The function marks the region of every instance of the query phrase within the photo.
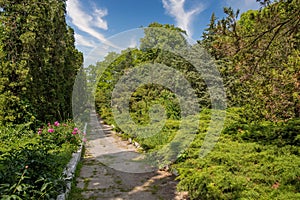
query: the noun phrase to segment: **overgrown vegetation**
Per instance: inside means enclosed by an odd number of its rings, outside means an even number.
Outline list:
[[[299,0],[280,0],[270,4],[270,1],[260,1],[268,6],[257,10],[252,10],[242,13],[239,17],[239,12],[235,11],[230,8],[225,8],[224,11],[227,15],[224,19],[218,20],[212,15],[211,21],[203,36],[203,40],[198,42],[203,44],[216,59],[220,63],[222,75],[228,89],[228,96],[231,104],[246,107],[249,117],[254,120],[267,119],[273,121],[292,118],[299,117],[299,57],[299,4]]]
[[[81,53],[77,51],[74,45],[74,31],[65,24],[66,1],[54,0],[39,1],[35,0],[24,0],[18,1],[0,0],[0,132],[0,194],[2,199],[53,199],[65,188],[62,172],[71,155],[81,141],[80,135],[73,123],[55,123],[36,128],[50,121],[71,119],[72,115],[72,91],[76,75],[80,73],[80,82],[73,93],[82,94],[96,82],[95,98],[97,111],[106,122],[115,125],[117,131],[122,131],[120,124],[116,123],[113,112],[120,114],[119,122],[126,128],[128,136],[139,142],[144,149],[149,152],[161,149],[171,141],[178,134],[193,134],[195,138],[185,151],[179,153],[171,168],[179,172],[179,189],[188,191],[191,199],[300,199],[300,160],[299,155],[300,103],[300,51],[299,46],[300,0],[258,0],[262,6],[261,10],[249,11],[241,14],[230,8],[224,8],[226,18],[218,19],[212,14],[210,23],[198,44],[188,44],[184,31],[172,25],[151,24],[145,30],[145,37],[141,39],[139,48],[127,49],[120,53],[111,52],[100,62],[84,71],[81,67],[83,59]],[[145,77],[150,72],[140,67],[146,65],[155,66],[159,69],[156,73],[176,86],[178,79],[174,72],[174,77],[164,76],[163,65],[181,73],[195,92],[201,112],[185,118],[179,99],[170,88],[159,84],[147,83],[134,90],[128,100],[126,90],[131,87],[123,83],[123,90],[112,99],[113,92],[118,81],[134,69]],[[199,156],[214,108],[213,103],[225,106],[225,102],[209,92],[209,87],[214,87],[222,81],[210,69],[205,51],[194,51],[190,55],[188,50],[197,48],[199,44],[213,57],[223,79],[227,95],[227,117],[221,134],[213,150],[204,158]],[[182,92],[185,96],[184,103],[187,107],[194,103],[191,93]],[[84,113],[85,109],[81,98],[75,98],[73,104],[81,106],[78,110]],[[138,133],[136,126],[145,127],[152,123],[151,129]],[[127,76],[129,82],[142,83],[133,76]],[[128,102],[130,116],[122,113]],[[182,121],[186,123],[185,132],[179,132]],[[202,70],[201,76],[194,65],[199,65]],[[102,70],[102,77],[96,77],[97,73]],[[86,84],[85,72],[89,80]],[[174,87],[179,90],[184,88]]]
[[[1,199],[49,199],[54,198],[65,189],[65,184],[63,174],[63,170],[70,159],[74,151],[77,150],[84,136],[72,122],[60,124],[59,121],[34,131],[30,130],[28,126],[24,125],[19,125],[15,127],[1,127],[0,132],[0,195]]]
[[[83,56],[75,47],[74,31],[66,23],[65,17],[66,13],[66,0],[47,0],[43,1],[29,0],[12,1],[8,0],[0,0],[0,112],[0,199],[55,199],[57,195],[65,189],[64,177],[62,173],[64,168],[69,161],[73,152],[78,149],[82,136],[73,123],[69,121],[72,117],[72,90],[77,73],[85,74],[82,68]],[[61,124],[57,121],[53,124],[43,125],[56,120],[67,122]],[[85,87],[86,82],[84,78],[81,82],[81,88]],[[78,92],[82,89],[77,86]]]
[[[184,37],[179,37],[185,32],[171,25],[150,24],[149,28],[145,28],[145,37],[141,39],[139,48],[125,50],[121,54],[111,53],[101,62],[94,66],[90,66],[87,71],[105,70],[99,80],[96,90],[96,105],[97,111],[107,123],[114,124],[117,131],[122,131],[115,120],[113,112],[118,112],[122,115],[123,102],[127,102],[122,93],[112,99],[113,90],[121,77],[142,66],[153,64],[163,64],[181,72],[195,90],[201,110],[200,123],[195,139],[185,151],[180,153],[176,161],[172,166],[172,170],[179,171],[179,182],[178,189],[188,191],[191,199],[296,199],[300,198],[299,146],[300,142],[299,131],[300,124],[299,115],[299,22],[299,0],[279,0],[274,2],[268,1],[259,1],[263,7],[259,10],[252,10],[242,14],[230,8],[224,8],[225,18],[218,20],[213,14],[209,25],[198,44],[204,47],[214,58],[223,79],[227,95],[227,116],[222,132],[214,149],[204,158],[200,157],[199,153],[206,135],[208,125],[211,119],[211,98],[206,85],[205,78],[200,76],[191,63],[176,54],[176,49],[184,51],[183,46],[187,44]],[[125,117],[124,121],[127,137],[131,137],[138,141],[144,149],[149,152],[160,149],[171,141],[178,132],[180,123],[183,121],[178,99],[171,90],[157,84],[143,84],[131,94],[129,102],[130,115],[132,121]],[[165,110],[166,116],[165,121],[158,120],[152,128],[158,130],[154,135],[151,130],[136,134],[136,126],[146,126],[152,123],[151,119],[151,107],[161,104]],[[188,122],[191,127],[197,124],[193,117]],[[137,81],[131,75],[127,80]],[[170,32],[178,32],[171,36]],[[199,65],[204,66],[199,59]],[[124,84],[124,91],[128,86]],[[111,100],[115,106],[111,107]],[[142,137],[146,134],[150,137]]]
[[[82,66],[83,58],[82,54],[75,49],[74,42],[75,42],[73,29],[67,26],[65,18],[66,10],[66,0],[47,0],[42,2],[37,0],[24,0],[20,1],[0,0],[0,20],[1,24],[0,29],[0,62],[1,66],[0,71],[0,123],[4,125],[9,124],[20,124],[30,122],[37,124],[55,120],[65,120],[72,117],[72,90],[77,73]]]
[[[285,123],[277,122],[258,122],[248,123],[234,111],[228,111],[228,115],[233,114],[234,118],[228,117],[225,127],[213,151],[204,158],[199,158],[199,151],[204,139],[205,129],[200,129],[196,138],[187,150],[182,154],[173,167],[179,171],[179,189],[189,191],[191,199],[288,199],[296,199],[300,197],[299,179],[300,175],[299,165],[300,161],[299,152],[300,154],[298,130],[300,123],[299,119],[295,120],[291,120]]]

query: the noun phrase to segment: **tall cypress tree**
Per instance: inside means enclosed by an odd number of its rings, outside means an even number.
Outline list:
[[[0,119],[2,123],[22,123],[29,120],[50,121],[57,119],[65,119],[71,116],[71,99],[72,89],[77,72],[82,65],[82,54],[75,49],[74,42],[74,32],[71,28],[67,26],[65,19],[66,9],[66,0],[47,0],[42,2],[35,0],[21,0],[17,1],[5,0],[0,0],[1,14],[1,26],[0,45],[1,49],[0,90]]]

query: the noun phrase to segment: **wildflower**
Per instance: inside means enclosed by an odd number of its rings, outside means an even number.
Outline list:
[[[68,125],[64,123],[63,126],[67,127],[66,126]]]
[[[42,129],[40,127],[38,130],[38,131],[39,136],[42,132]]]
[[[83,138],[82,141],[85,142],[88,140],[85,138]]]
[[[49,129],[48,130],[49,133],[53,133],[54,131],[55,130],[51,128]]]
[[[61,124],[57,121],[55,121],[54,124],[54,126],[59,126]]]
[[[51,123],[49,121],[48,126],[51,126]]]
[[[72,134],[75,135],[79,132],[77,132],[78,130],[78,128],[74,128]]]

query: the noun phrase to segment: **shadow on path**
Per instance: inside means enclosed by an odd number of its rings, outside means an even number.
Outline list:
[[[183,200],[188,199],[186,193],[180,193],[176,192],[177,181],[175,181],[175,176],[168,172],[155,170],[147,164],[135,161],[142,155],[138,153],[133,145],[128,145],[128,141],[123,141],[112,132],[110,126],[104,125],[93,111],[91,115],[90,125],[91,129],[87,136],[88,140],[81,170],[79,175],[76,180],[76,186],[81,191],[77,198],[72,197],[72,199],[85,199],[108,200],[157,200],[161,199],[166,200]]]

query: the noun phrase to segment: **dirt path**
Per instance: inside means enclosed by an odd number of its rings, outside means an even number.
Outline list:
[[[79,175],[76,180],[76,193],[72,192],[71,199],[76,199],[116,200],[183,200],[187,199],[185,193],[180,193],[176,192],[176,184],[175,177],[171,174],[164,171],[154,170],[148,165],[144,163],[138,162],[140,156],[133,145],[128,145],[128,142],[123,141],[112,132],[110,127],[99,122],[95,113],[92,113],[90,124],[92,128],[88,136],[88,141],[86,145],[86,149],[81,169]]]

